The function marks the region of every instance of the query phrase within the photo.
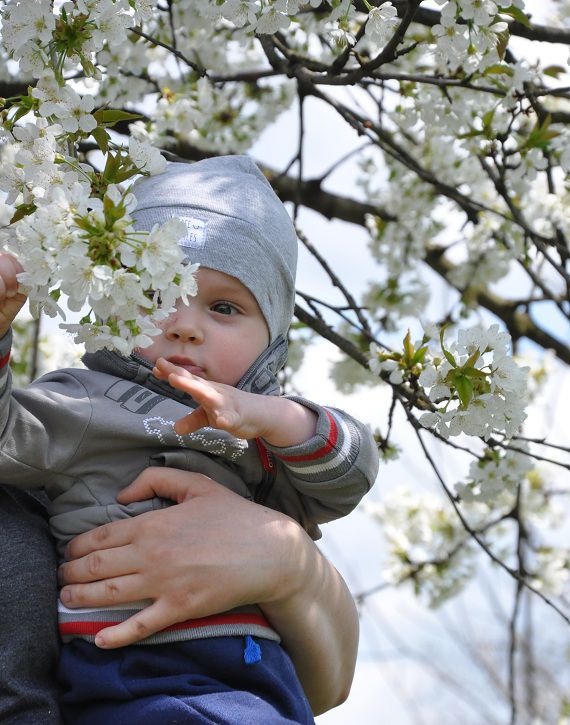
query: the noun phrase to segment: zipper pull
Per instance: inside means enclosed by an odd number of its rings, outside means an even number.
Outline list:
[[[267,450],[259,438],[255,438],[255,440],[260,458],[263,468],[267,472],[273,472],[274,464],[271,452]]]
[[[246,634],[245,639],[245,646],[243,655],[244,657],[244,661],[246,665],[252,665],[257,663],[261,661],[262,657],[262,653],[261,648],[258,643],[254,640],[252,636]]]

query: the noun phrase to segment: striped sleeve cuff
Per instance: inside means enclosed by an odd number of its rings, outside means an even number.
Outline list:
[[[269,450],[300,479],[313,482],[331,481],[348,472],[353,465],[359,453],[360,441],[358,430],[350,418],[338,410],[319,406],[303,398],[295,396],[285,396],[290,399],[314,411],[318,417],[315,435],[303,443],[288,447],[278,447],[270,445],[264,439],[263,444]]]

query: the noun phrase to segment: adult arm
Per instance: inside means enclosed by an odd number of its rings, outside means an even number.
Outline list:
[[[348,695],[354,672],[358,635],[358,621],[355,606],[343,579],[297,523],[281,513],[247,501],[200,474],[164,468],[147,468],[118,498],[123,503],[157,495],[177,501],[178,505],[102,526],[77,537],[68,546],[68,562],[60,567],[61,597],[67,607],[110,605],[149,598],[152,604],[122,624],[102,630],[97,645],[110,648],[130,644],[176,622],[219,613],[244,604],[257,603],[283,639],[283,645],[291,657],[314,712],[318,714],[341,703]]]

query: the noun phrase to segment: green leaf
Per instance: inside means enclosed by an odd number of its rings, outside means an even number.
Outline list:
[[[105,218],[108,223],[113,216],[114,218],[115,205],[111,198],[105,194],[103,201],[103,205]]]
[[[495,114],[496,108],[493,108],[482,116],[483,126],[487,129],[491,124]]]
[[[466,368],[472,368],[479,357],[480,353],[478,349],[469,357],[464,366],[464,370]]]
[[[519,8],[514,5],[510,5],[510,6],[506,8],[500,7],[498,12],[511,16],[515,20],[528,28],[531,28],[531,24],[528,16]]]
[[[483,76],[495,74],[507,75],[511,77],[515,74],[513,68],[505,64],[494,64],[489,66],[483,71]]]
[[[139,173],[137,169],[129,169],[115,174],[115,183],[121,183],[126,180]]]
[[[120,121],[137,120],[143,118],[141,114],[136,114],[116,109],[98,109],[93,115],[98,124],[112,126]]]
[[[463,368],[462,373],[467,376],[481,380],[486,380],[487,374],[479,369],[472,367],[467,368]]]
[[[476,130],[472,130],[472,131],[457,135],[457,138],[461,140],[465,139],[474,138],[483,135],[483,131]]]
[[[21,204],[17,206],[14,214],[10,221],[10,225],[20,220],[26,216],[33,213],[37,208],[35,204],[32,203],[28,204]]]
[[[549,113],[540,125],[537,120],[537,122],[523,145],[523,148],[546,148],[550,140],[560,135],[560,133],[556,131],[548,130],[552,119]]]
[[[112,152],[108,152],[105,167],[103,171],[103,178],[107,177],[108,172],[110,172],[115,162],[116,157],[114,156],[113,156]]]
[[[412,360],[414,353],[414,347],[411,341],[410,330],[408,330],[403,342],[403,346],[405,355],[405,359],[408,364]]]
[[[442,349],[444,355],[453,368],[457,368],[457,363],[452,355],[446,349],[444,345],[443,339],[445,330],[447,325],[444,325],[440,331],[440,342]]]
[[[473,384],[469,377],[462,374],[457,374],[454,379],[454,383],[462,405],[465,409],[468,405],[473,395]]]
[[[121,158],[119,152],[115,156],[109,151],[105,167],[103,174],[103,180],[109,183],[115,183],[115,177],[121,165]]]
[[[61,290],[59,289],[54,289],[49,292],[49,297],[53,299],[56,303],[60,299],[61,295]]]
[[[102,152],[106,154],[108,151],[108,143],[110,138],[108,133],[100,126],[98,126],[92,131],[92,135],[97,143]]]
[[[411,362],[412,366],[420,363],[424,363],[425,355],[429,348],[425,345],[417,350],[414,354]]]
[[[497,42],[496,47],[497,53],[500,59],[503,60],[506,54],[508,43],[510,38],[510,34],[508,30],[505,30],[497,34]]]
[[[561,66],[556,65],[552,65],[543,69],[543,73],[551,77],[558,78],[558,76],[567,72],[568,70]]]

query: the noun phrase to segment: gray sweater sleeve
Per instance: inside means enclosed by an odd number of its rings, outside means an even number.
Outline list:
[[[281,466],[285,468],[288,479],[301,496],[307,517],[315,523],[323,523],[343,516],[352,511],[375,482],[379,466],[379,455],[372,434],[366,426],[339,409],[319,406],[301,397],[286,396],[314,411],[318,416],[316,432],[312,438],[300,444],[284,448],[270,445],[264,441],[266,448],[272,452]]]
[[[75,452],[89,423],[91,407],[88,395],[85,389],[76,379],[62,371],[57,371],[46,376],[26,389],[12,389],[12,379],[8,361],[12,337],[10,331],[0,341],[0,361],[4,363],[0,370],[0,480],[20,488],[33,489],[48,485],[53,476],[65,472],[66,464]]]

